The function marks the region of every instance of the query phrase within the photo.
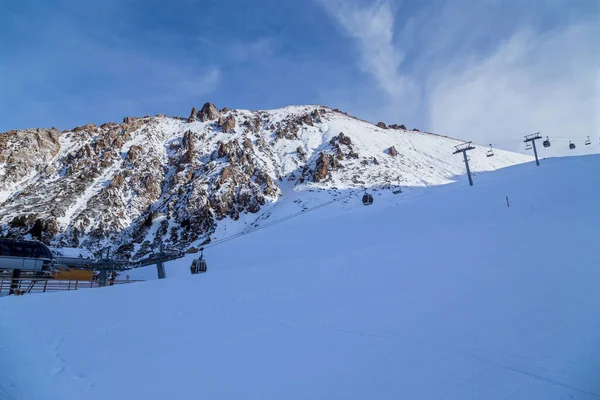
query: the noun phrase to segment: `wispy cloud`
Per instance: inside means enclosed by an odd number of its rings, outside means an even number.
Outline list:
[[[586,8],[572,9],[572,3],[552,0],[531,3],[458,0],[433,0],[412,8],[406,2],[393,4],[388,1],[318,0],[334,18],[347,36],[353,39],[360,55],[359,66],[375,78],[380,90],[379,94],[367,93],[374,101],[383,94],[388,95],[388,104],[382,107],[391,121],[405,121],[410,116],[418,115],[424,129],[484,143],[517,140],[525,134],[538,131],[556,138],[594,136],[600,135],[600,54],[597,50],[597,39],[600,35],[597,19],[586,17]],[[564,149],[553,145],[551,154],[565,154]],[[514,150],[522,149],[520,142],[505,145]],[[400,107],[411,104],[417,107]]]
[[[599,33],[597,27],[584,23],[545,33],[523,30],[516,33],[497,47],[493,53],[486,57],[470,60],[461,69],[451,68],[441,71],[432,84],[429,96],[430,129],[483,142],[500,142],[519,139],[525,134],[540,131],[545,135],[557,137],[556,145],[544,153],[549,154],[564,154],[567,146],[563,138],[572,138],[583,144],[582,136],[595,136],[595,143],[600,132],[597,116],[600,111],[600,90],[598,83],[600,60],[595,41]],[[523,144],[518,141],[504,145],[514,150],[522,149]],[[581,145],[579,151],[590,150]]]
[[[382,0],[369,3],[362,3],[352,0],[321,0],[321,3],[337,21],[347,35],[356,41],[358,48],[361,69],[372,76],[381,90],[389,96],[389,101],[395,106],[402,104],[405,109],[416,103],[417,97],[416,87],[410,76],[401,73],[400,68],[404,60],[404,55],[402,51],[394,46],[395,10],[391,2]]]
[[[252,59],[259,60],[265,60],[271,58],[274,54],[275,39],[268,37],[263,37],[248,41],[238,41],[227,45],[228,51],[233,61],[240,62],[245,62]]]

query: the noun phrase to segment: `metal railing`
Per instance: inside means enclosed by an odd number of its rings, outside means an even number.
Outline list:
[[[9,277],[0,277],[0,295],[6,295],[12,292],[14,294],[37,293],[42,293],[60,291],[65,291],[101,287],[140,282],[142,280],[118,280],[102,282],[97,280],[88,281],[80,280],[59,280],[47,277],[33,278],[30,277],[26,278],[13,279]]]

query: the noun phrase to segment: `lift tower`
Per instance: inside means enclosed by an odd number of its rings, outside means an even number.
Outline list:
[[[469,161],[466,153],[467,151],[475,149],[475,148],[476,147],[472,146],[472,142],[465,142],[465,143],[458,145],[454,146],[455,150],[453,154],[463,153],[464,159],[470,186],[473,186],[473,181],[472,179],[468,161]]]
[[[537,152],[536,145],[535,141],[542,138],[540,135],[540,132],[538,132],[533,134],[527,135],[525,137],[524,143],[528,143],[531,142],[533,146],[533,149],[536,161],[536,165],[539,166],[539,162]]]

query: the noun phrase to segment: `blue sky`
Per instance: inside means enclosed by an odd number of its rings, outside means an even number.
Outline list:
[[[598,47],[600,2],[596,0],[513,0],[408,0],[371,1],[349,0],[162,1],[114,0],[95,1],[5,0],[0,4],[0,131],[39,126],[66,129],[89,122],[119,121],[126,115],[164,114],[186,116],[191,108],[210,100],[219,107],[261,109],[296,104],[324,104],[373,122],[400,123],[428,131],[475,140],[482,143],[507,141],[535,131],[559,137],[599,136],[600,51]]]

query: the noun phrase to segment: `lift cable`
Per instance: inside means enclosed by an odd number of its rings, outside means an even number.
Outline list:
[[[338,201],[347,199],[355,195],[355,192],[348,195],[340,198],[336,198],[321,204],[314,206],[284,217],[279,218],[262,225],[256,226],[255,228],[213,241],[202,246],[205,249],[215,246],[240,237],[272,226],[288,220],[310,212],[326,206]]]

